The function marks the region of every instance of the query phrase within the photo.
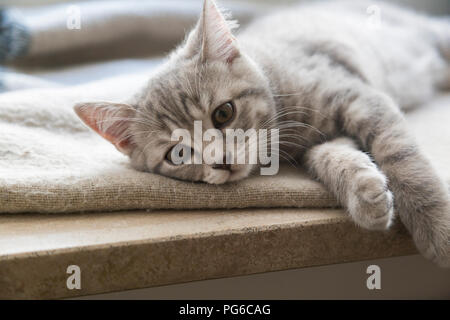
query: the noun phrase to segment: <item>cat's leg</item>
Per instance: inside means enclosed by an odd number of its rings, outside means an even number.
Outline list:
[[[347,96],[347,103],[339,103],[333,111],[336,117],[337,125],[346,133],[357,138],[363,147],[370,152],[374,160],[389,180],[389,188],[393,191],[395,199],[395,210],[404,224],[411,233],[419,250],[425,256],[443,266],[450,266],[450,200],[448,186],[435,171],[429,160],[424,155],[409,132],[405,120],[398,107],[390,97],[365,85],[356,86],[342,94]]]
[[[359,225],[367,229],[380,230],[388,228],[393,218],[393,198],[392,193],[388,190],[386,177],[371,160],[367,154],[359,150],[352,139],[343,137],[312,147],[305,155],[305,164],[310,172],[319,180],[336,196],[338,200],[348,211],[353,220]]]

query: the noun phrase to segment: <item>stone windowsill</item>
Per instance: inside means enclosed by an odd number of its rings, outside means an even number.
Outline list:
[[[409,236],[400,224],[386,232],[370,232],[356,227],[340,209],[246,209],[241,210],[193,211],[138,211],[107,213],[63,214],[13,214],[0,216],[0,298],[60,298],[148,287],[192,281],[250,274],[304,267],[414,254],[416,251]],[[78,265],[81,269],[82,290],[68,290],[66,286],[67,275],[66,270],[69,265]]]

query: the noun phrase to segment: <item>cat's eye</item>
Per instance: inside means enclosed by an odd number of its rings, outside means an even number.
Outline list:
[[[223,127],[227,124],[233,119],[235,110],[234,104],[232,102],[228,102],[223,104],[216,108],[212,114],[212,121],[215,128],[219,129]]]

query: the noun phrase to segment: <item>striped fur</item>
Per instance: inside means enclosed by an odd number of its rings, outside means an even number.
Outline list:
[[[320,2],[276,13],[253,22],[235,38],[231,34],[230,26],[211,0],[206,0],[206,7],[198,24],[189,34],[185,42],[171,54],[166,63],[129,105],[135,110],[127,132],[133,148],[130,153],[131,161],[136,169],[156,172],[173,178],[219,184],[247,177],[255,167],[250,165],[235,166],[231,171],[217,169],[209,165],[169,165],[164,157],[171,145],[170,134],[177,127],[192,130],[194,120],[203,120],[204,130],[212,127],[211,114],[216,107],[229,100],[236,104],[236,117],[226,128],[280,128],[280,157],[291,163],[301,163],[333,192],[357,224],[368,229],[385,229],[390,225],[395,212],[411,233],[420,253],[442,266],[450,266],[450,203],[448,187],[437,174],[409,132],[401,110],[417,106],[433,96],[438,87],[445,87],[450,71],[447,51],[450,46],[450,24],[442,20],[436,20],[379,2],[374,3],[381,7],[382,20],[378,29],[367,27],[367,8],[373,2],[359,1]],[[212,15],[215,23],[204,23]]]

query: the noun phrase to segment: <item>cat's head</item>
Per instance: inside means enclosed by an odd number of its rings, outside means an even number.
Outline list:
[[[224,133],[226,129],[259,129],[267,125],[275,114],[274,102],[267,79],[257,65],[242,51],[232,33],[236,23],[232,21],[228,21],[212,0],[205,0],[202,14],[195,28],[191,31],[182,45],[172,53],[166,62],[150,80],[147,86],[137,97],[135,103],[121,104],[100,102],[76,104],[75,110],[78,115],[87,125],[116,146],[118,150],[129,156],[134,167],[140,170],[148,171],[183,180],[200,181],[217,184],[241,179],[247,177],[255,166],[254,164],[207,164],[207,160],[199,164],[174,164],[172,157],[177,142],[171,139],[173,131],[180,128],[188,130],[194,141],[194,121],[202,121],[203,130],[215,128]],[[247,147],[236,152],[230,157],[236,159],[239,152],[248,153],[249,148],[256,148],[256,145],[247,143]],[[194,154],[209,142],[202,142],[202,146],[195,145],[193,140],[191,146]]]

